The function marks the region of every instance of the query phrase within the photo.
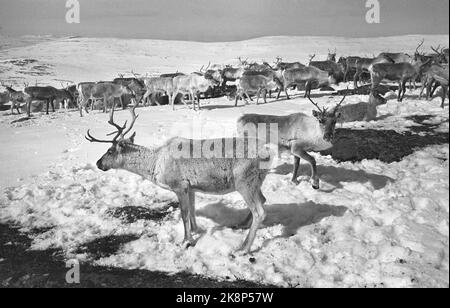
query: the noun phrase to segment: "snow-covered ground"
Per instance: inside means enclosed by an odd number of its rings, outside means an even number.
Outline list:
[[[168,206],[176,201],[175,196],[134,175],[121,171],[103,173],[95,168],[95,162],[108,149],[105,145],[89,143],[83,138],[87,128],[100,137],[109,131],[106,115],[98,112],[80,118],[77,112],[59,111],[49,116],[38,114],[30,121],[18,121],[22,116],[0,113],[0,187],[4,192],[0,205],[0,222],[16,222],[24,231],[37,230],[33,243],[33,249],[61,248],[68,257],[102,265],[174,272],[186,271],[220,279],[242,279],[285,286],[314,287],[449,287],[449,144],[420,148],[399,162],[387,163],[377,160],[338,163],[329,156],[316,155],[323,187],[318,191],[313,190],[308,181],[309,167],[303,164],[301,170],[304,180],[297,187],[290,182],[292,158],[283,156],[264,184],[268,215],[255,240],[253,258],[232,255],[248,231],[229,228],[245,218],[248,212],[243,201],[237,193],[221,196],[198,195],[197,214],[201,229],[197,245],[186,250],[182,248],[183,230],[179,210],[170,209],[162,220],[134,220],[130,223],[113,214],[133,206],[165,212]],[[206,63],[234,63],[237,57],[271,60],[280,55],[287,60],[306,61],[308,53],[324,57],[328,48],[336,46],[340,55],[371,55],[383,50],[414,50],[421,36],[363,39],[275,37],[230,43],[195,43],[142,40],[95,39],[76,38],[51,41],[0,52],[0,79],[20,85],[23,81],[59,85],[59,80],[81,81],[111,79],[121,72],[133,71],[144,74],[197,70]],[[313,106],[298,94],[290,101],[269,100],[268,104],[235,107],[225,98],[202,101],[203,111],[196,113],[180,105],[174,113],[166,106],[138,109],[140,116],[135,126],[138,145],[158,146],[173,135],[191,136],[200,125],[204,137],[233,136],[236,119],[243,113],[287,114],[301,111],[310,114]],[[343,128],[389,130],[402,133],[419,124],[408,118],[414,115],[430,115],[429,124],[436,124],[436,131],[448,133],[448,102],[442,110],[438,98],[430,102],[417,99],[417,89],[400,105],[390,93],[388,104],[378,107],[379,120],[366,123],[360,122],[345,124]],[[116,254],[98,257],[79,248],[103,237],[133,235],[137,238],[125,243]],[[315,100],[321,105],[330,106],[341,99],[317,92]],[[426,36],[426,45],[448,45],[448,36]],[[43,75],[27,74],[35,65],[45,67]],[[345,103],[367,101],[368,96],[350,96]],[[130,115],[126,112],[117,112],[117,121],[124,121]],[[37,60],[33,62],[10,62],[25,59]]]

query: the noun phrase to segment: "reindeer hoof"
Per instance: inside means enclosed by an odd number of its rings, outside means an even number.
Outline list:
[[[296,185],[299,185],[300,183],[301,182],[297,179],[292,179],[291,182]]]
[[[191,247],[195,247],[195,243],[196,244],[193,240],[185,240],[183,243],[183,248],[185,249],[189,249]]]
[[[312,188],[316,190],[319,190],[320,188],[320,182],[318,180],[314,180],[312,184]]]

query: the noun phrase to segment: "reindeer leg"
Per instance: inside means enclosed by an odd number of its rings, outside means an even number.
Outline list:
[[[181,214],[184,226],[184,242],[187,243],[188,247],[194,245],[194,241],[192,237],[191,231],[190,218],[190,206],[189,201],[190,203],[189,193],[188,189],[185,189],[185,191],[179,192],[176,193],[180,204]]]
[[[268,90],[264,89],[264,98],[263,96],[264,100],[264,103],[267,104],[267,91]]]
[[[399,81],[399,89],[397,101],[399,102],[401,101],[402,87],[402,83],[403,82]]]
[[[247,184],[243,185],[236,190],[240,193],[250,209],[252,216],[252,220],[250,229],[246,238],[239,250],[247,254],[250,253],[251,247],[253,243],[256,236],[256,233],[260,225],[264,220],[266,216],[266,212],[264,206],[266,200],[261,191],[260,186],[261,183],[255,183],[252,187]]]
[[[147,104],[148,99],[151,94],[152,93],[148,90],[147,90],[143,97],[144,103],[144,108]],[[170,100],[169,101],[170,103]]]
[[[27,108],[26,107],[27,111],[27,116],[30,117],[31,117],[31,106],[32,98],[30,98],[32,97],[28,98],[26,102]]]
[[[360,75],[359,71],[357,71],[354,76],[354,89],[357,89],[358,87],[358,83],[360,76]]]
[[[195,193],[194,191],[190,191],[189,193],[189,197],[190,215],[190,220],[191,230],[195,233],[198,229],[195,212]]]
[[[430,96],[431,97],[433,97],[436,91],[440,85],[440,83],[436,82],[435,82],[431,91]]]
[[[53,114],[55,112],[55,108],[54,101],[56,100],[52,99],[51,102],[52,110]]]
[[[200,101],[200,93],[196,93],[195,96],[196,94],[198,106],[198,107],[199,112],[201,108]]]
[[[278,95],[277,93],[277,98],[275,99],[279,100],[281,93],[283,90],[283,88],[279,88]]]
[[[400,102],[402,102],[406,93],[406,88],[407,80],[404,80],[402,83],[402,96]]]
[[[310,164],[311,168],[311,177],[313,182],[312,187],[317,190],[320,186],[320,180],[317,173],[317,168],[315,159],[305,151],[299,147],[298,146],[294,146],[291,151],[292,151],[293,155],[297,156],[305,160]]]
[[[256,105],[258,105],[261,93],[261,89],[258,89],[257,96]]]
[[[431,81],[427,83],[426,88],[426,100],[429,101],[432,97],[431,90],[432,92],[433,81]]]
[[[444,108],[445,97],[446,98],[448,94],[448,86],[443,86],[443,90],[442,99],[441,108]]]
[[[172,96],[171,103],[170,101],[172,108],[173,112],[175,109],[174,105],[176,97],[177,97],[178,93],[176,92],[174,92]]]
[[[294,184],[298,185],[299,183],[297,176],[300,164],[300,157],[294,155],[294,160],[293,175],[291,180]]]
[[[196,98],[192,90],[191,89],[190,95],[190,99],[192,103],[194,111],[196,111]]]
[[[49,115],[49,101],[47,98],[46,103],[46,115]]]
[[[308,81],[305,86],[305,96],[304,96],[305,98],[310,97],[312,88],[312,82],[310,81]]]
[[[251,102],[253,102],[253,100],[249,94],[247,93],[249,92],[246,92],[244,93]]]
[[[423,77],[421,81],[421,91],[420,91],[418,99],[420,100],[421,99],[425,89],[427,82],[426,77]]]
[[[21,114],[19,107],[19,104],[16,104],[16,109],[19,115],[20,114]]]

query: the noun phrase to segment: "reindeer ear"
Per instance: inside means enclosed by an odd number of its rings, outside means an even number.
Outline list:
[[[130,142],[134,144],[136,135],[136,133],[135,131],[129,139]]]
[[[320,113],[318,111],[314,110],[313,109],[312,113],[315,118],[319,118],[320,117]]]

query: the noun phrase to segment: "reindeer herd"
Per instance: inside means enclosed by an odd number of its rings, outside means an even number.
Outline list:
[[[267,170],[260,168],[260,163],[271,159],[270,150],[263,146],[258,151],[258,156],[241,155],[238,151],[238,144],[243,144],[250,139],[259,140],[260,136],[256,132],[248,129],[249,125],[277,123],[278,149],[290,153],[294,158],[292,182],[298,184],[298,174],[300,159],[307,161],[311,167],[313,189],[321,188],[315,160],[308,152],[319,152],[332,148],[337,121],[373,120],[376,116],[376,106],[387,102],[377,91],[382,81],[397,82],[399,86],[398,101],[403,101],[407,83],[422,82],[421,94],[426,90],[427,99],[431,98],[438,87],[443,87],[442,108],[448,92],[449,70],[449,49],[432,48],[432,54],[421,53],[422,41],[413,55],[402,53],[382,53],[374,58],[342,57],[336,61],[336,51],[330,52],[326,61],[314,61],[315,55],[311,56],[308,66],[298,62],[286,63],[279,56],[274,63],[251,63],[240,58],[238,67],[227,66],[219,67],[210,65],[190,74],[177,73],[141,78],[136,74],[130,78],[120,76],[112,81],[86,82],[57,89],[53,87],[25,86],[24,91],[17,91],[6,85],[7,93],[1,94],[0,99],[12,101],[11,112],[15,107],[19,113],[19,103],[26,103],[28,116],[31,112],[31,102],[36,101],[46,101],[48,114],[50,103],[54,111],[54,102],[76,105],[83,117],[83,108],[87,114],[97,101],[102,101],[104,113],[111,106],[109,124],[117,130],[112,140],[102,140],[94,138],[89,130],[85,139],[91,142],[107,143],[113,145],[96,164],[100,170],[123,169],[142,176],[163,188],[173,191],[178,196],[185,233],[185,241],[189,247],[196,244],[191,234],[197,230],[195,215],[195,192],[224,194],[236,191],[241,194],[251,213],[238,227],[250,227],[249,232],[241,248],[244,252],[249,253],[258,228],[266,216],[264,204],[266,200],[261,189]],[[294,87],[305,90],[305,97],[318,109],[313,111],[313,118],[301,112],[286,116],[246,114],[239,118],[236,125],[239,137],[220,140],[193,140],[176,137],[157,148],[147,148],[133,144],[136,133],[128,137],[138,117],[135,111],[140,104],[158,103],[163,96],[173,109],[176,101],[187,105],[186,98],[192,103],[194,110],[200,109],[200,97],[227,96],[235,101],[236,107],[240,100],[252,100],[255,95],[257,105],[262,94],[264,101],[277,90],[277,100],[284,91],[286,98],[290,98],[288,92]],[[348,81],[352,74],[355,90],[363,73],[370,74],[372,84],[368,103],[348,104],[343,106],[346,96],[331,110],[319,107],[310,96],[313,89]],[[188,146],[188,155],[193,153],[192,145],[200,142],[202,148],[214,148],[218,144],[230,144],[234,146],[220,150],[221,156],[208,157],[178,156],[179,149]],[[127,122],[122,126],[114,122],[115,100],[119,101],[124,110],[130,100],[134,101],[131,111],[132,120],[127,128]]]
[[[145,106],[166,100],[173,108],[177,101],[187,105],[185,97],[191,102],[194,110],[200,109],[200,97],[225,96],[235,100],[235,107],[240,100],[253,100],[252,96],[257,96],[257,104],[262,94],[265,103],[268,95],[272,97],[272,91],[278,91],[277,100],[283,91],[289,100],[288,90],[295,87],[305,89],[305,98],[309,97],[312,89],[333,85],[353,79],[355,90],[361,83],[362,74],[370,75],[372,88],[374,92],[380,84],[385,81],[398,83],[399,92],[397,101],[402,102],[405,95],[407,82],[411,85],[421,81],[421,96],[426,89],[426,98],[430,100],[438,87],[442,87],[442,107],[448,92],[448,64],[449,48],[431,47],[430,53],[421,53],[420,48],[424,45],[423,40],[417,47],[414,54],[384,52],[373,58],[353,56],[336,58],[336,50],[328,52],[327,60],[315,61],[315,54],[310,56],[308,66],[298,62],[283,62],[280,56],[272,65],[266,62],[258,63],[239,58],[238,67],[225,66],[202,67],[199,71],[188,74],[179,73],[165,74],[158,77],[140,77],[132,71],[133,77],[125,78],[121,75],[112,81],[84,82],[59,89],[48,86],[25,86],[23,91],[14,90],[11,85],[1,84],[8,90],[0,95],[0,103],[11,101],[11,112],[18,111],[21,104],[26,104],[28,117],[31,113],[31,105],[33,101],[46,101],[46,114],[50,104],[54,112],[54,104],[64,102],[65,107],[78,107],[81,116],[94,108],[96,102],[102,101],[104,112],[118,100],[124,109],[132,99]]]

